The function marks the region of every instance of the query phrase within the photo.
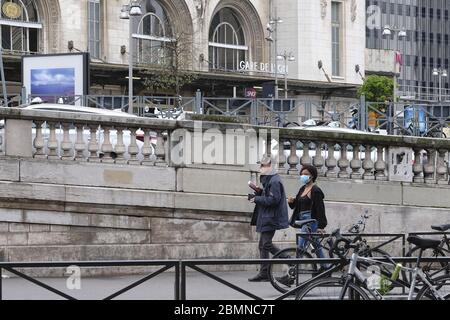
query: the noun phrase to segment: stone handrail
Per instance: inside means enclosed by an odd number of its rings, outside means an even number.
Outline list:
[[[342,131],[323,131],[300,129],[260,127],[243,124],[201,121],[180,121],[133,117],[129,118],[78,113],[54,112],[9,108],[0,108],[0,119],[4,119],[5,126],[0,146],[4,155],[15,157],[28,157],[65,160],[77,160],[135,165],[185,166],[188,153],[195,159],[196,152],[206,152],[209,143],[214,135],[215,154],[222,147],[223,154],[219,154],[223,161],[229,151],[224,149],[226,138],[218,138],[219,134],[229,134],[246,139],[239,152],[246,154],[245,163],[240,164],[245,168],[264,153],[278,154],[280,172],[287,174],[297,174],[301,165],[310,164],[316,166],[321,174],[332,178],[403,181],[409,180],[396,180],[394,168],[388,168],[396,156],[411,173],[411,181],[419,183],[429,183],[448,184],[449,171],[448,158],[450,147],[450,139],[423,138],[404,136],[390,136]],[[173,158],[173,151],[181,142],[184,146],[181,164]],[[250,142],[251,138],[255,138],[258,156],[253,158],[247,155],[248,150],[256,147]],[[281,152],[272,149],[274,139],[280,145],[289,149]],[[196,132],[201,134],[201,149],[195,149]],[[226,161],[212,162],[205,162],[198,158],[197,164],[227,164]],[[124,133],[129,131],[129,142],[127,146],[124,142]],[[139,147],[136,135],[141,132],[143,142]],[[115,143],[111,142],[111,134],[115,135]],[[156,143],[151,142],[156,137]]]

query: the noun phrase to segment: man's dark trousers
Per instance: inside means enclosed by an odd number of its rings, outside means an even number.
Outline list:
[[[263,259],[269,259],[270,257],[270,253],[273,255],[277,253],[279,250],[272,242],[275,232],[275,231],[276,230],[272,231],[261,232],[259,242],[260,258]],[[260,274],[268,277],[268,272],[269,264],[264,264],[264,262],[261,266]]]

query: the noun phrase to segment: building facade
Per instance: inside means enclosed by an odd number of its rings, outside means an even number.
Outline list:
[[[408,97],[412,95],[421,100],[436,100],[439,95],[439,87],[444,96],[450,96],[448,93],[450,78],[442,76],[444,70],[449,70],[450,48],[449,38],[450,34],[450,23],[449,18],[450,2],[445,0],[366,0],[367,12],[367,24],[366,29],[367,47],[370,51],[383,49],[398,51],[401,55],[402,68],[399,73],[399,94]],[[386,25],[393,29],[390,35],[382,35]],[[434,73],[435,68],[439,70],[438,74]],[[399,32],[404,32],[402,36]]]
[[[136,95],[158,95],[173,94],[173,89],[151,88],[143,80],[157,77],[167,68],[182,73],[194,73],[196,78],[183,87],[183,94],[192,94],[199,89],[209,96],[219,96],[244,95],[244,88],[260,88],[269,83],[278,83],[280,95],[284,92],[284,86],[287,81],[290,96],[311,95],[325,97],[353,97],[356,89],[362,82],[360,74],[354,72],[356,64],[364,72],[365,24],[365,8],[356,0],[166,0],[141,0],[142,15],[128,20],[120,19],[121,10],[130,1],[124,0],[1,0],[0,34],[9,93],[19,93],[21,85],[21,56],[27,54],[49,54],[85,51],[90,52],[90,94],[127,94],[128,64],[132,61],[134,68]],[[128,56],[130,32],[133,34],[133,57]]]

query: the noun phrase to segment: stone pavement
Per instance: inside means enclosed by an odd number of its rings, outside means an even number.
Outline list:
[[[90,278],[81,278],[81,290],[68,290],[66,283],[68,278],[49,278],[37,279],[40,281],[78,299],[87,300],[100,300],[127,286],[146,275],[141,276],[100,277]],[[238,300],[250,298],[220,283],[197,272],[187,272],[187,287],[186,294],[188,300]],[[174,272],[165,272],[116,298],[120,300],[174,300]],[[2,279],[3,300],[58,300],[63,298],[24,279],[13,277]],[[251,271],[246,272],[214,272],[213,274],[233,283],[252,293],[265,299],[275,299],[280,294],[271,286],[270,282],[255,283],[247,282],[248,278],[254,275]]]

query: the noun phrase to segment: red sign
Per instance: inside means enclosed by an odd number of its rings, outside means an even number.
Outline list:
[[[252,88],[245,88],[245,97],[248,98],[256,98],[256,89]]]

